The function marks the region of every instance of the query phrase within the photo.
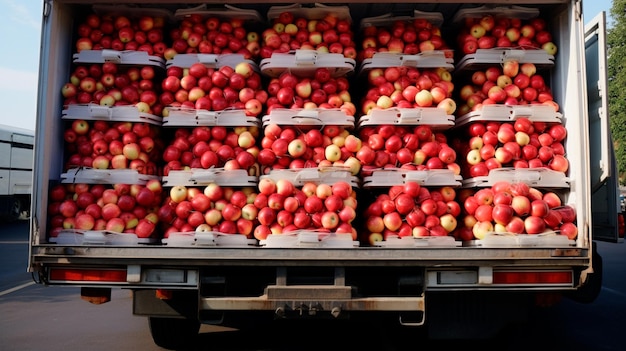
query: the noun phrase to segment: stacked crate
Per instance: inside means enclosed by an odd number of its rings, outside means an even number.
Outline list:
[[[154,176],[142,175],[131,169],[121,170],[109,170],[76,168],[61,174],[61,183],[51,187],[49,195],[48,215],[50,241],[62,244],[120,244],[131,245],[156,243],[159,238],[157,209],[161,201],[162,190],[160,177]]]
[[[105,7],[93,7],[99,15],[91,14],[77,28],[76,52],[73,56],[73,65],[68,82],[63,87],[61,93],[64,98],[64,108],[61,117],[65,127],[63,133],[64,163],[61,168],[60,183],[51,186],[49,206],[50,241],[80,243],[106,243],[118,242],[127,244],[150,243],[158,239],[156,206],[161,200],[160,167],[163,148],[160,131],[162,106],[157,101],[160,82],[165,67],[161,49],[164,27],[169,15],[165,12],[139,14],[133,11],[112,10]],[[102,11],[110,11],[109,15],[102,15]]]
[[[532,245],[551,244],[559,241],[565,243],[576,238],[575,211],[567,202],[569,186],[568,172],[569,164],[565,154],[566,130],[558,103],[554,101],[549,85],[550,68],[555,65],[553,53],[542,45],[548,41],[546,33],[535,36],[545,28],[544,20],[539,18],[536,9],[512,8],[504,12],[459,11],[456,21],[461,28],[457,39],[464,43],[476,41],[479,47],[476,51],[466,47],[461,51],[465,54],[456,67],[455,76],[462,86],[457,95],[461,103],[457,116],[453,143],[460,153],[461,172],[463,179],[461,226],[455,235],[462,241],[475,241],[483,245]],[[531,238],[524,234],[543,234]],[[566,235],[555,237],[558,232]]]
[[[347,248],[359,246],[355,224],[357,216],[357,205],[358,179],[344,170],[329,170],[321,171],[315,168],[295,170],[275,170],[259,179],[257,200],[266,204],[259,209],[258,218],[260,225],[255,228],[255,235],[261,246],[270,248],[281,247],[285,248],[308,247],[340,247]]]
[[[261,59],[271,58],[274,53],[286,53],[296,50],[312,50],[321,53],[331,53],[340,54],[349,59],[356,59],[357,50],[352,29],[352,22],[349,8],[345,6],[328,6],[316,3],[314,7],[303,7],[301,3],[284,6],[272,6],[267,13],[269,25],[261,34],[261,48],[260,53]]]
[[[550,73],[556,48],[537,9],[517,7],[460,9],[452,20],[456,47],[444,42],[442,14],[416,11],[410,16],[385,15],[361,20],[358,52],[349,11],[346,6],[270,6],[265,22],[257,11],[232,7],[210,8],[204,5],[170,14],[163,10],[141,13],[126,7],[93,6],[99,16],[89,16],[77,28],[76,52],[69,81],[63,86],[65,133],[64,179],[97,185],[94,190],[69,185],[53,187],[57,195],[50,204],[53,235],[72,240],[82,239],[90,221],[79,220],[82,233],[75,233],[77,208],[67,221],[60,208],[61,201],[77,198],[80,191],[101,194],[102,184],[131,193],[137,203],[138,186],[151,188],[160,202],[149,209],[128,211],[153,222],[155,234],[146,239],[173,246],[195,245],[289,247],[422,246],[486,245],[537,245],[537,237],[545,244],[576,238],[575,210],[569,203],[568,161],[565,154],[566,122],[550,89]],[[546,213],[522,230],[518,223],[536,215],[518,209],[535,200]],[[136,220],[126,213],[123,231],[132,235]],[[102,220],[94,220],[93,228],[109,234]],[[342,194],[340,206],[332,190],[334,183]],[[509,227],[502,218],[514,211]],[[272,185],[282,196],[266,193]],[[521,234],[538,234],[531,239]]]
[[[454,88],[451,72],[454,67],[450,54],[442,42],[432,47],[432,41],[440,40],[439,28],[442,18],[440,14],[419,12],[413,17],[401,17],[385,16],[363,20],[361,26],[366,38],[364,44],[368,50],[364,51],[359,73],[360,85],[366,87],[361,99],[360,117],[357,126],[357,134],[362,144],[357,156],[362,166],[361,176],[363,180],[364,197],[371,199],[360,211],[363,217],[360,241],[372,246],[456,245],[450,233],[456,228],[457,207],[455,188],[460,186],[460,168],[457,162],[457,153],[448,142],[445,131],[454,126],[455,103],[452,94]],[[381,32],[390,35],[383,43],[373,41],[373,36],[381,37]],[[430,240],[430,237],[445,237]]]
[[[167,48],[164,56],[167,60],[171,60],[178,54],[209,54],[213,55],[236,54],[242,55],[245,59],[256,61],[259,57],[261,44],[258,31],[262,22],[260,14],[256,10],[243,9],[228,5],[220,8],[212,8],[204,4],[196,7],[177,10],[173,16],[177,23],[169,32],[169,38],[171,42],[171,46]]]
[[[257,116],[264,108],[262,103],[254,96],[261,91],[261,78],[256,64],[237,54],[210,55],[194,54],[178,54],[168,62],[168,78],[182,74],[181,82],[191,76],[196,83],[187,89],[179,87],[186,92],[186,100],[182,99],[167,106],[163,126],[168,142],[163,153],[163,183],[170,195],[164,199],[159,211],[165,243],[169,245],[248,245],[248,239],[253,239],[253,230],[256,225],[256,214],[248,211],[252,204],[260,168],[257,161],[260,120]],[[211,88],[203,87],[202,78],[210,80]],[[229,106],[219,106],[214,103],[220,98]],[[227,238],[228,234],[238,234],[237,239]],[[258,82],[257,86],[247,84],[246,81]],[[255,102],[253,111],[250,107],[250,101]],[[207,104],[201,102],[203,98],[207,98]],[[247,96],[242,92],[250,92]]]
[[[269,79],[267,90],[269,95],[267,112],[262,119],[263,134],[259,156],[259,162],[265,175],[275,169],[293,169],[327,167],[331,166],[351,168],[351,174],[356,175],[360,168],[355,158],[355,148],[349,144],[355,137],[350,134],[354,127],[354,110],[349,89],[348,76],[354,71],[354,61],[339,54],[319,53],[308,50],[298,50],[291,54],[275,53],[272,57],[261,62],[261,72]]]
[[[227,170],[223,168],[217,169],[193,169],[186,171],[171,171],[168,176],[163,176],[163,184],[166,195],[158,210],[159,219],[163,233],[163,243],[172,246],[188,246],[192,245],[201,246],[244,246],[257,243],[254,237],[254,229],[258,226],[256,201],[257,193],[256,188],[259,177],[249,175],[245,170],[239,169]]]
[[[145,52],[149,55],[163,58],[168,45],[166,33],[167,27],[172,20],[172,15],[168,10],[152,8],[136,8],[125,6],[99,5],[93,5],[92,12],[86,15],[85,20],[77,24],[75,47],[77,53],[86,50],[110,50],[119,52],[128,51],[136,51]]]
[[[359,62],[372,58],[377,53],[385,52],[408,55],[413,55],[436,52],[442,52],[448,59],[453,59],[453,50],[444,39],[442,33],[443,17],[441,13],[414,10],[413,16],[396,16],[389,14],[363,19],[359,25],[363,36],[358,57]]]

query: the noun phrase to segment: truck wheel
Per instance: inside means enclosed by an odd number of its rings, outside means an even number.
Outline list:
[[[149,323],[151,335],[155,344],[160,347],[167,349],[174,350],[186,348],[193,344],[198,334],[200,327],[200,323],[196,320],[181,318],[167,318],[149,317]]]
[[[572,293],[565,295],[574,301],[581,303],[591,303],[599,296],[602,286],[603,264],[602,258],[598,252],[594,242],[592,250],[592,257],[594,273],[587,275],[587,281],[582,286]]]

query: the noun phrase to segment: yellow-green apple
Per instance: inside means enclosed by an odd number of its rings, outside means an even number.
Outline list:
[[[475,165],[481,162],[482,160],[481,154],[479,149],[472,149],[467,153],[466,158],[467,163],[471,165]]]
[[[557,52],[557,46],[554,42],[550,41],[549,41],[547,42],[546,42],[541,45],[542,49],[546,51],[549,55],[555,55]]]
[[[334,162],[340,160],[341,158],[341,151],[340,147],[334,144],[329,144],[331,145],[326,146],[324,153],[325,157],[328,161]]]
[[[420,107],[429,107],[433,105],[433,97],[430,91],[425,89],[421,89],[416,95],[415,98],[415,103]]]
[[[485,238],[488,233],[493,232],[494,228],[493,224],[490,222],[483,222],[477,221],[472,228],[472,231],[476,239],[481,240]]]
[[[449,233],[455,230],[457,226],[457,221],[455,217],[451,214],[446,214],[440,217],[440,225],[445,229],[447,233]]]
[[[453,115],[456,110],[456,102],[451,98],[447,97],[443,99],[437,104],[437,108],[443,109],[446,113],[448,115]]]
[[[300,157],[306,153],[307,147],[305,141],[302,139],[297,138],[292,140],[291,140],[288,145],[288,152],[290,156],[296,158]]]
[[[474,37],[476,39],[480,38],[485,35],[487,31],[486,28],[479,23],[476,23],[469,28],[469,32],[473,38]]]

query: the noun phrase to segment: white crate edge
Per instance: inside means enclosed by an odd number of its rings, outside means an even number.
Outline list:
[[[396,168],[394,169],[387,169],[373,170],[371,175],[363,177],[363,182],[362,187],[367,188],[388,187],[398,185],[402,185],[408,182],[416,182],[423,186],[428,186],[432,187],[439,186],[446,186],[459,187],[462,185],[460,176],[455,175],[453,171],[444,169],[438,170],[426,170],[422,171],[414,170],[408,170]]]
[[[194,232],[173,232],[169,234],[169,237],[161,240],[162,243],[168,246],[183,247],[203,247],[207,246],[218,247],[240,247],[257,246],[257,239],[248,239],[245,235],[239,234],[229,234],[212,231],[206,232],[196,231]]]
[[[220,67],[227,66],[234,68],[241,62],[247,62],[258,73],[260,72],[257,63],[252,60],[245,59],[244,55],[235,53],[231,54],[211,54],[192,53],[188,54],[177,54],[171,59],[167,60],[165,66],[166,68],[173,67],[190,68],[194,63],[201,63],[208,67],[220,69]]]
[[[143,185],[152,180],[160,180],[161,178],[155,175],[144,175],[133,169],[97,169],[86,167],[80,167],[78,168],[72,168],[61,174],[61,182],[65,184],[72,183],[101,184],[136,184]]]
[[[374,247],[395,248],[403,248],[426,247],[457,247],[462,246],[462,242],[456,240],[450,236],[439,236],[417,237],[407,236],[403,237],[397,236],[388,236],[386,240],[382,241],[378,241],[374,243]]]
[[[402,108],[392,107],[385,109],[372,109],[369,114],[361,116],[356,124],[358,128],[365,126],[372,125],[377,126],[382,124],[405,125],[409,126],[422,125],[428,125],[437,130],[448,129],[455,126],[455,116],[446,114],[442,108],[434,107],[412,108]]]
[[[125,246],[131,246],[141,244],[147,244],[156,242],[156,240],[151,238],[138,238],[136,234],[130,233],[122,233],[107,231],[85,230],[76,230],[64,229],[55,237],[49,238],[49,241],[58,245],[102,245]]]
[[[520,64],[525,63],[533,63],[540,69],[548,68],[554,66],[555,62],[554,56],[549,54],[544,50],[540,48],[533,49],[527,48],[495,48],[491,49],[478,49],[475,53],[466,55],[456,64],[456,72],[460,72],[477,69],[477,66],[486,65],[501,64],[510,60],[518,61]]]
[[[463,187],[488,187],[499,181],[507,181],[513,183],[522,182],[534,187],[543,188],[570,188],[570,179],[562,172],[558,172],[545,167],[539,168],[515,168],[508,167],[492,169],[487,176],[468,178],[463,180]]]
[[[291,232],[279,234],[269,234],[265,240],[259,240],[259,245],[266,248],[353,248],[359,246],[359,242],[352,240],[352,234],[346,233],[322,232],[311,230],[300,230]]]
[[[539,234],[517,234],[507,233],[491,232],[486,234],[485,238],[475,241],[479,246],[488,247],[569,247],[575,245],[575,241],[569,239],[565,236],[552,231]]]
[[[170,187],[179,185],[186,186],[201,186],[213,183],[223,186],[242,187],[256,187],[258,183],[258,177],[248,175],[247,171],[242,169],[226,170],[224,168],[196,169],[187,170],[175,170],[169,171],[168,175],[162,177],[162,183],[164,187]]]
[[[159,56],[149,55],[146,51],[128,50],[123,51],[108,49],[104,49],[100,50],[83,50],[73,55],[73,61],[75,64],[84,63],[98,63],[113,62],[120,65],[146,65],[155,66],[161,68],[165,68],[165,60]]]
[[[262,123],[263,127],[272,124],[298,126],[318,126],[322,127],[326,125],[336,125],[348,128],[354,128],[355,124],[355,118],[346,114],[342,109],[331,109],[317,108],[313,109],[295,108],[277,108],[271,110],[269,115],[262,116]]]
[[[397,53],[381,52],[374,53],[373,57],[363,60],[359,68],[359,74],[362,74],[370,70],[377,68],[399,67],[434,68],[444,68],[450,71],[455,69],[453,59],[446,57],[445,50],[434,50],[413,55]]]
[[[211,111],[200,109],[196,109],[180,107],[175,107],[167,106],[167,116],[163,118],[162,127],[192,126],[216,126],[237,127],[241,126],[254,127],[259,127],[260,123],[259,118],[246,115],[245,110],[239,109],[231,109],[220,111]]]
[[[473,122],[489,121],[506,122],[514,121],[523,117],[527,118],[533,122],[562,123],[562,114],[555,111],[553,107],[546,105],[513,105],[494,104],[490,105],[485,105],[479,110],[470,112],[456,119],[456,123],[455,128]]]
[[[280,179],[285,179],[291,182],[297,187],[301,186],[307,182],[313,182],[317,184],[327,184],[331,185],[340,181],[344,181],[350,184],[354,188],[358,188],[359,184],[359,180],[357,176],[352,175],[347,168],[333,167],[324,167],[320,168],[287,169],[280,169],[272,170],[267,174],[259,176],[259,182],[264,179],[267,178],[277,181]]]
[[[342,77],[351,74],[355,71],[356,61],[346,57],[342,54],[334,53],[322,53],[315,50],[304,50],[300,49],[286,53],[273,53],[270,58],[262,59],[259,65],[261,73],[269,77],[274,78],[280,76],[283,72],[288,71],[299,77],[312,77],[316,69],[321,68],[328,68],[333,78]]]
[[[89,120],[102,120],[114,122],[144,122],[159,126],[162,125],[163,118],[155,115],[139,111],[137,107],[131,105],[125,106],[103,106],[93,103],[88,104],[69,104],[62,112],[62,119],[74,120],[78,119]]]

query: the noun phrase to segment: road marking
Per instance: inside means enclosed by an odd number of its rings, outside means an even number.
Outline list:
[[[2,291],[0,291],[0,296],[1,296],[14,292],[35,284],[34,280],[29,282],[25,283],[15,287]]]

